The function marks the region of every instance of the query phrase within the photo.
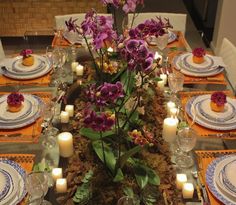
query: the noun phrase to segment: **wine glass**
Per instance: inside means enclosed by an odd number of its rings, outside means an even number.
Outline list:
[[[28,174],[26,178],[26,184],[27,190],[31,196],[37,194],[35,190],[37,188],[39,190],[41,189],[43,193],[42,199],[43,198],[44,198],[48,191],[48,177],[47,173],[41,172],[32,172]],[[48,201],[43,199],[41,204],[39,205],[53,205]]]
[[[36,172],[30,172],[26,177],[25,181],[25,185],[26,191],[27,191],[29,195],[29,200],[28,198],[27,204],[32,205],[50,205],[51,203],[44,200],[45,192],[44,188],[40,179],[35,173],[38,173]],[[22,184],[20,181],[18,184]]]
[[[180,106],[179,99],[178,101],[177,94],[178,92],[183,90],[184,79],[184,75],[182,73],[178,72],[175,72],[168,75],[168,84],[171,91],[171,95],[172,101],[173,101],[179,106]]]
[[[169,36],[168,33],[163,34],[162,36],[158,36],[156,39],[156,44],[160,52],[164,57],[165,60],[165,56],[166,56],[164,51],[168,43]]]
[[[187,127],[178,131],[177,138],[178,145],[182,152],[182,154],[177,156],[175,160],[177,165],[182,168],[188,168],[192,166],[193,164],[193,160],[189,153],[194,147],[196,143],[198,134],[192,129],[188,127]]]
[[[122,197],[118,200],[117,205],[138,205],[139,204],[139,200],[133,197],[125,196]]]

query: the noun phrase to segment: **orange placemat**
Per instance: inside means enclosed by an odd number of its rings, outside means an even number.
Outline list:
[[[206,179],[206,171],[208,166],[212,161],[218,157],[229,154],[233,154],[236,153],[236,150],[218,150],[214,151],[195,151],[196,154],[201,176],[202,176],[203,182],[206,186],[206,188],[210,202],[211,205],[224,205],[218,200],[217,200],[207,187],[205,179]]]
[[[51,72],[48,73],[48,74],[41,77],[30,80],[17,80],[6,77],[4,75],[0,75],[0,85],[30,85],[45,86],[49,85],[51,78],[51,74],[50,74]]]
[[[236,130],[225,131],[221,131],[213,130],[209,129],[197,124],[197,123],[192,124],[192,119],[188,116],[186,112],[184,112],[185,114],[185,118],[190,126],[191,124],[192,126],[192,127],[199,135],[199,136],[206,137],[217,137],[227,139],[232,139],[236,138]],[[193,92],[180,92],[181,104],[185,111],[185,105],[191,97],[199,95],[210,94],[214,92],[215,91],[197,91]],[[224,91],[226,95],[230,96],[232,97],[233,95],[231,91]]]
[[[26,126],[22,128],[17,129],[7,130],[0,129],[0,143],[3,142],[16,143],[14,142],[21,143],[37,143],[39,140],[40,134],[41,136],[42,129],[41,125],[43,120],[44,119],[40,118],[30,125]],[[36,95],[39,96],[46,104],[51,99],[52,95],[51,93],[47,92],[30,92],[28,93]],[[0,92],[0,95],[6,94],[10,94],[8,93]]]
[[[53,39],[52,44],[53,47],[57,46],[64,47],[68,47],[72,45],[71,43],[70,45],[70,42],[66,40],[66,39],[62,37],[58,37],[56,34]],[[81,47],[81,44],[76,44],[76,47]]]
[[[0,158],[4,158],[14,161],[20,165],[27,173],[31,172],[33,168],[35,156],[34,154],[0,154]],[[20,204],[19,202],[19,205],[25,205],[26,203],[26,199],[27,195]]]

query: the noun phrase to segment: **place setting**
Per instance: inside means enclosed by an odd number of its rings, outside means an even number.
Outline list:
[[[226,84],[225,79],[222,72],[225,70],[225,65],[221,57],[211,55],[207,54],[205,50],[202,48],[195,48],[192,52],[184,53],[177,55],[174,57],[172,63],[174,67],[186,76],[185,83],[204,83],[206,82],[220,84]]]
[[[0,142],[34,142],[38,141],[38,139],[41,133],[42,129],[41,125],[42,121],[42,113],[44,105],[48,101],[44,98],[46,97],[42,98],[34,94],[26,93],[13,92],[9,94],[5,94],[0,97]]]
[[[35,54],[32,53],[34,52],[30,49],[24,49],[26,50],[22,50],[18,56],[11,58],[7,58],[3,59],[0,63],[1,67],[0,73],[2,74],[0,78],[2,78],[1,83],[2,84],[18,83],[23,84],[33,84],[31,83],[48,84],[50,81],[50,75],[48,75],[50,72],[52,68],[52,63],[47,57]]]

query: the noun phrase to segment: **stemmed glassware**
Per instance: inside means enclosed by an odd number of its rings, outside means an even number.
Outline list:
[[[42,114],[44,121],[42,124],[43,127],[45,128],[44,133],[44,140],[42,141],[42,145],[48,148],[50,148],[54,147],[56,143],[55,136],[57,135],[58,129],[52,126],[52,123],[53,117],[55,114],[55,106],[56,106],[54,102],[49,102],[45,104],[42,110]]]
[[[39,202],[41,203],[32,203],[32,205],[34,204],[45,205],[51,205],[51,203],[50,202],[43,199],[47,193],[48,191],[48,176],[46,173],[42,172],[32,172],[28,174],[26,178],[26,188],[28,192],[31,197],[29,198],[34,199],[32,198],[38,199],[33,201]],[[39,199],[41,198],[42,200]]]
[[[156,39],[156,44],[161,54],[162,54],[164,58],[165,60],[165,55],[166,57],[164,50],[165,52],[165,49],[168,43],[168,39],[169,37],[168,33],[163,34],[162,36],[158,36]]]
[[[179,72],[174,72],[176,73],[172,73],[168,75],[168,84],[171,91],[171,101],[175,102],[178,106],[180,106],[179,99],[178,101],[177,94],[178,92],[183,90],[184,79],[184,75],[183,74]]]
[[[196,143],[197,139],[197,133],[192,129],[188,127],[187,127],[178,131],[177,137],[177,141],[180,149],[182,152],[182,154],[177,156],[175,160],[177,165],[182,168],[188,168],[192,166],[193,164],[193,160],[189,153],[194,147]]]

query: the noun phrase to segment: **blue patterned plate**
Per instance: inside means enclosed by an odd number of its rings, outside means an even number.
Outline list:
[[[200,72],[192,69],[192,66],[188,67],[184,65],[183,61],[183,57],[187,55],[191,55],[188,53],[186,54],[184,54],[178,55],[174,57],[172,62],[174,67],[182,72],[183,74],[196,77],[205,77],[212,76],[216,75],[220,73],[224,70],[224,67],[219,66],[214,64],[211,69],[206,70],[208,69],[202,69],[202,71]]]
[[[18,80],[28,80],[38,78],[45,75],[52,70],[52,62],[49,62],[44,56],[34,55],[36,63],[36,67],[33,66],[32,68],[25,66],[23,68],[19,66],[21,64],[19,63],[22,57],[18,57],[11,59],[4,59],[2,66],[6,66],[2,70],[3,75],[4,75],[7,77]]]
[[[227,97],[227,102],[225,105],[224,111],[222,112],[215,112],[211,110],[210,104],[211,100],[210,101],[211,95],[206,94],[208,95],[201,95],[197,97],[196,96],[195,102],[198,103],[197,110],[199,113],[201,115],[209,121],[215,123],[222,123],[224,124],[233,123],[235,122],[236,108],[236,100],[229,97]]]
[[[16,205],[23,199],[26,194],[25,183],[26,173],[24,169],[19,165],[13,161],[6,159],[4,159],[0,158],[0,165],[1,169],[8,173],[11,177],[12,180],[11,181],[12,183],[11,188],[8,193],[4,198],[0,200],[0,205]],[[19,182],[22,183],[19,187]]]
[[[32,106],[29,114],[28,114],[21,118],[14,120],[6,120],[1,119],[0,122],[0,129],[11,129],[20,128],[31,124],[37,120],[40,117],[41,113],[41,108],[42,108],[44,103],[43,102],[40,98],[34,95],[28,94],[23,94],[25,99],[31,102]],[[4,110],[2,109],[1,108],[0,115],[1,113],[0,117],[4,119],[4,115],[2,114],[6,114],[8,111],[5,112],[3,111],[7,109],[5,106]],[[3,95],[5,96],[0,97],[0,102],[1,100],[1,98],[6,99],[7,97],[7,95]],[[17,119],[18,116],[19,115],[15,115]]]
[[[10,175],[5,171],[6,170],[0,169],[0,183],[1,181],[0,186],[0,201],[7,195],[10,189],[11,185],[11,179]]]
[[[209,120],[204,118],[204,116],[202,116],[198,109],[199,99],[200,96],[195,96],[188,100],[185,107],[186,112],[191,118],[195,120],[196,123],[204,127],[215,130],[231,130],[236,129],[236,115],[228,124],[226,123],[220,123],[209,121]],[[234,120],[234,122],[231,121]]]
[[[223,168],[221,174],[222,172],[222,177],[223,183],[227,189],[231,191],[235,196],[236,198],[236,182],[235,177],[236,163],[236,159],[226,164]]]
[[[219,200],[223,203],[229,205],[236,205],[236,198],[230,194],[229,193],[222,185],[220,181],[220,174],[222,170],[224,165],[229,162],[235,159],[236,157],[236,155],[227,155],[217,158],[210,163],[212,164],[209,164],[206,173],[206,182],[212,194]]]

